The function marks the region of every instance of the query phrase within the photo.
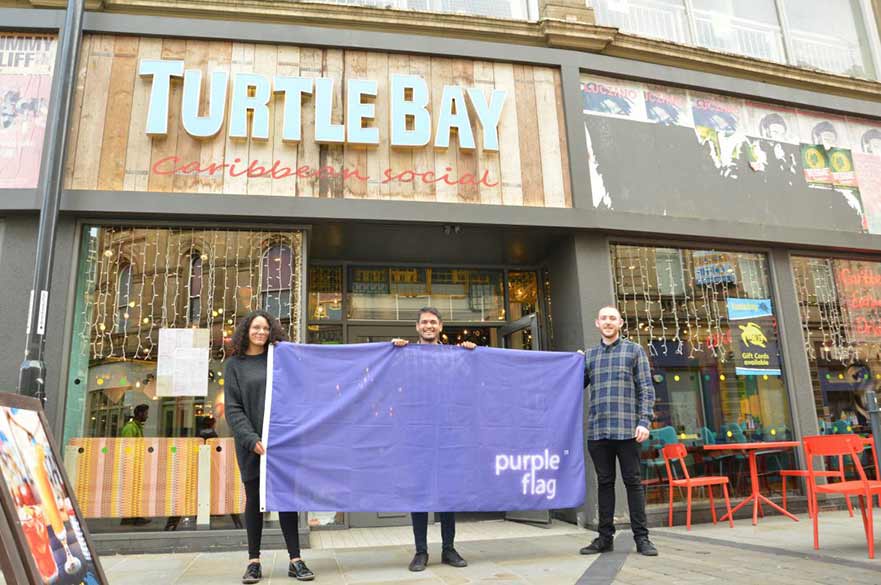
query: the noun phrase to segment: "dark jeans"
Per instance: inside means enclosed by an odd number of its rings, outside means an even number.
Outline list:
[[[640,463],[640,446],[634,438],[625,440],[604,440],[588,441],[588,449],[596,470],[598,481],[599,534],[602,539],[611,540],[615,534],[614,519],[615,504],[616,458],[620,465],[623,481],[626,487],[632,532],[635,540],[648,539],[648,530],[646,526],[645,499],[644,487],[641,482]]]
[[[260,557],[263,526],[263,514],[260,509],[259,478],[244,483],[246,497],[245,514],[245,522],[247,533],[249,559],[256,559]],[[279,512],[279,521],[290,559],[300,557],[300,550],[298,528],[298,512]]]
[[[416,553],[428,553],[427,542],[428,512],[412,512],[411,514],[415,543]],[[440,516],[443,551],[454,548],[455,528],[455,512],[442,512],[437,514]]]

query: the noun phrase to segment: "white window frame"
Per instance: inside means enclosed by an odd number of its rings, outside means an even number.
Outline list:
[[[857,31],[863,34],[864,38],[858,40],[861,45],[864,40],[868,46],[868,56],[872,62],[864,64],[867,77],[872,80],[881,81],[881,41],[872,0],[858,0],[854,8],[860,12],[854,15],[861,20],[862,29]],[[795,2],[799,0],[771,0],[774,4],[783,44],[783,64],[799,68],[795,53],[792,38],[792,31],[786,15],[785,2]],[[698,43],[697,25],[693,0],[681,0],[684,10],[690,46],[701,47]],[[597,0],[585,0],[588,6],[596,4]],[[826,71],[833,74],[841,74],[836,72]]]

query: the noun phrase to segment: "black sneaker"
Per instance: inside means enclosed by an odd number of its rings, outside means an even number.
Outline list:
[[[651,542],[648,538],[644,538],[636,541],[636,548],[638,553],[647,556],[658,556],[658,552],[655,546]]]
[[[467,562],[461,556],[454,548],[451,548],[443,550],[442,555],[442,563],[447,564],[454,567],[461,568],[467,566]]]
[[[254,584],[259,582],[262,578],[262,570],[260,562],[251,562],[248,566],[242,578],[242,584]]]
[[[614,551],[614,541],[610,539],[607,539],[600,537],[593,539],[591,544],[580,549],[580,554],[585,555],[597,554],[602,553]]]
[[[424,571],[428,562],[429,556],[427,553],[421,552],[417,552],[414,556],[409,566],[409,571],[414,572],[419,572]]]
[[[309,569],[302,560],[290,561],[288,576],[294,578],[300,581],[312,581],[315,577],[314,573]]]

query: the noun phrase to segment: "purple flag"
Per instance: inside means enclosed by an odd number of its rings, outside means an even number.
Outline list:
[[[585,493],[582,433],[583,357],[575,353],[545,352],[412,344],[398,349],[389,343],[328,346],[281,343],[270,354],[263,438],[268,454],[262,459],[262,508],[269,511],[500,511],[578,507]]]

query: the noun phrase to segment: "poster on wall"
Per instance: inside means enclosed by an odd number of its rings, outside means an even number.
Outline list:
[[[54,36],[42,34],[22,34],[11,32],[0,32],[0,188],[33,188],[37,186],[51,90],[52,73],[55,59],[56,41]]]
[[[834,275],[839,297],[852,338],[864,342],[881,342],[881,263],[860,261],[837,262]]]
[[[735,99],[711,94],[689,93],[695,132],[701,145],[709,145],[709,151],[717,169],[726,169],[735,167],[740,156],[745,137],[744,130],[744,110],[742,100]]]
[[[644,88],[644,96],[646,115],[649,122],[666,126],[676,126],[692,128],[694,124],[688,102],[688,96],[686,90],[648,84]]]
[[[737,375],[753,376],[766,375],[781,375],[777,337],[774,325],[774,318],[770,299],[727,298],[728,317],[733,337],[736,341],[734,345],[735,368]]]
[[[848,131],[853,151],[877,156],[881,157],[881,122],[858,118],[847,118]]]
[[[847,122],[844,117],[821,113],[802,110],[798,110],[799,134],[799,139],[802,144],[822,145],[826,150],[834,147],[843,148],[851,148]]]
[[[0,493],[5,518],[15,541],[14,550],[5,550],[6,557],[22,565],[29,584],[64,585],[105,585],[107,581],[89,536],[83,517],[71,490],[39,401],[18,395],[0,393]]]
[[[203,397],[207,396],[209,376],[208,378],[210,348],[209,329],[182,328],[178,329],[164,328],[159,331],[159,344],[156,379],[156,395],[160,397],[179,397],[188,396]]]
[[[801,161],[804,171],[804,176],[808,186],[814,188],[831,189],[833,185],[833,178],[829,158],[829,150],[821,144],[801,144]]]
[[[854,151],[853,156],[857,181],[860,186],[860,191],[865,215],[867,232],[875,234],[881,234],[881,154],[867,154]]]
[[[631,120],[646,122],[646,108],[643,84],[629,81],[598,77],[592,77],[581,83],[584,113]]]
[[[859,186],[866,219],[867,232],[881,235],[881,122],[858,118],[848,118],[848,128],[852,144],[852,152],[856,181]]]
[[[746,121],[746,132],[748,136],[781,143],[792,144],[799,144],[799,125],[796,109],[750,101],[746,101],[745,105]]]
[[[750,101],[745,101],[744,108],[747,134],[750,151],[749,163],[752,170],[758,172],[797,173],[798,158],[792,151],[799,143],[799,128],[796,109]]]

